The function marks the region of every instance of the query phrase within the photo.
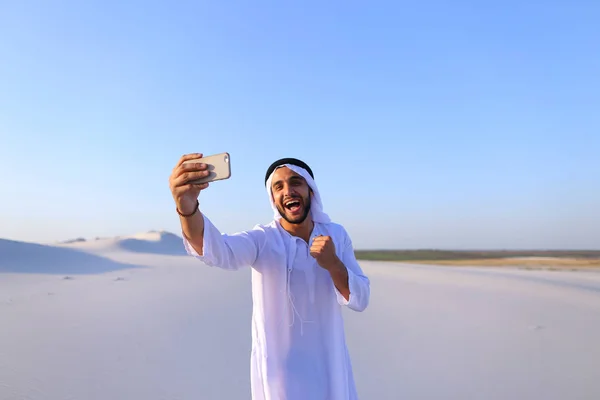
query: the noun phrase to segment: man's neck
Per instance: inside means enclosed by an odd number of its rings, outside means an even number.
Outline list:
[[[314,223],[310,217],[308,217],[300,224],[292,224],[284,219],[280,219],[281,226],[289,233],[294,236],[300,237],[308,243],[310,238],[310,236],[314,227]]]

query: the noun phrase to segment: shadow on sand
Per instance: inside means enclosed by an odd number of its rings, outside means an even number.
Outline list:
[[[145,268],[145,266],[122,263],[75,249],[2,239],[0,239],[0,273],[30,273],[53,274],[95,274],[134,268]]]

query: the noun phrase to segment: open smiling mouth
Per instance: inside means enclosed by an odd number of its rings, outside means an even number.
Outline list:
[[[301,205],[301,202],[298,200],[290,200],[285,203],[284,202],[284,207],[290,211],[292,212],[296,212],[300,209]]]

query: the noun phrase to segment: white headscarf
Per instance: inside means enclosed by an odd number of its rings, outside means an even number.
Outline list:
[[[311,200],[311,214],[313,222],[323,223],[327,223],[331,222],[330,217],[324,212],[321,198],[317,186],[315,182],[306,169],[292,164],[282,164],[274,169],[274,170],[269,177],[266,183],[266,188],[271,206],[274,212],[274,219],[279,220],[281,216],[273,200],[271,185],[273,174],[277,169],[285,166],[303,177],[307,182],[313,193]]]

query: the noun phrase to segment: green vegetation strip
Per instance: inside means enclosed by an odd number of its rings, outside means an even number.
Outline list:
[[[441,261],[491,259],[519,257],[555,257],[559,258],[600,259],[600,250],[583,250],[579,251],[561,250],[510,251],[512,250],[488,251],[463,251],[441,250],[430,250],[425,249],[421,250],[355,250],[356,258],[361,260],[382,261],[423,261],[434,260]]]

